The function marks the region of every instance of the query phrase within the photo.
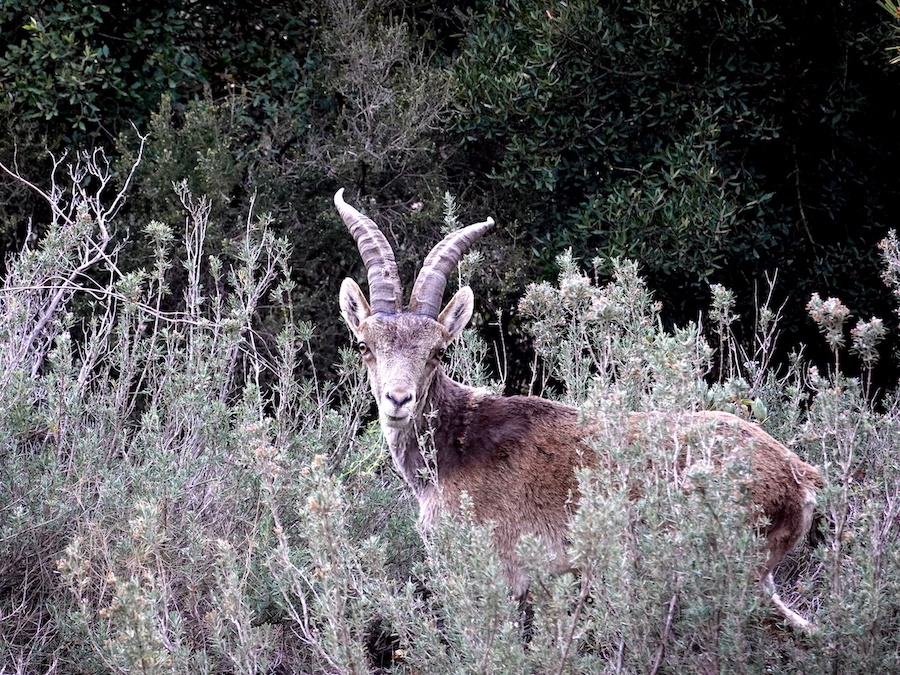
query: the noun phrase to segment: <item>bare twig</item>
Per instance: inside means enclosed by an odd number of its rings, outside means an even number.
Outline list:
[[[674,617],[681,585],[681,580],[676,580],[676,588],[669,602],[667,615],[664,624],[662,633],[653,664],[649,672],[650,675],[655,675],[659,670],[662,665],[665,654],[666,644],[670,641],[672,632],[672,625]]]
[[[564,671],[566,662],[568,658],[580,617],[588,597],[590,584],[589,581],[590,575],[585,571],[582,576],[579,597],[575,608],[570,619],[570,624],[561,655],[559,665],[556,671],[556,675],[561,675]]]

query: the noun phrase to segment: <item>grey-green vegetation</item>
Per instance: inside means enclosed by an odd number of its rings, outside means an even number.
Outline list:
[[[557,281],[530,285],[517,310],[532,336],[548,390],[604,420],[596,448],[617,458],[616,470],[581,472],[581,504],[568,533],[580,576],[547,577],[541,571],[545,553],[536,539],[520,545],[535,574],[527,618],[507,596],[487,530],[467,517],[446,521],[423,546],[409,495],[388,463],[377,428],[367,423],[368,397],[360,366],[347,352],[333,381],[302,375],[316,340],[314,328],[291,317],[291,246],[271,233],[268,217],[248,210],[243,234],[226,256],[207,255],[210,201],[176,185],[184,223],[181,233],[152,220],[145,228],[154,250],[141,269],[123,274],[117,265],[129,244],[112,245],[120,200],[100,201],[108,170],[102,154],[80,156],[46,191],[54,216],[41,240],[10,259],[2,294],[2,491],[0,549],[1,668],[8,673],[529,672],[892,672],[900,655],[900,466],[893,457],[900,435],[900,414],[890,393],[877,404],[865,378],[845,377],[840,364],[854,353],[870,369],[883,331],[875,320],[848,326],[847,309],[838,299],[812,297],[808,309],[832,349],[833,361],[821,373],[798,355],[783,372],[768,367],[779,312],[763,305],[757,332],[749,345],[735,342],[733,296],[717,287],[709,313],[719,345],[713,350],[695,323],[668,331],[660,325],[660,307],[632,261],[594,261],[613,270],[607,283],[563,255]],[[822,470],[829,482],[820,499],[818,541],[800,548],[777,580],[784,599],[818,625],[811,635],[793,633],[774,619],[751,579],[759,549],[734,490],[741,466],[692,471],[690,491],[679,490],[651,429],[642,443],[622,446],[617,421],[628,410],[710,409],[750,416]],[[485,384],[484,346],[472,331],[457,346],[449,367],[465,381]],[[893,235],[882,243],[884,278],[896,294],[900,249]],[[260,307],[285,317],[273,348],[257,338]],[[174,297],[167,280],[177,270],[187,278],[182,296]],[[724,454],[720,439],[699,440],[701,452]],[[189,253],[181,262],[170,257],[175,240]],[[632,476],[640,476],[642,495],[631,493]],[[718,359],[718,381],[704,378]],[[477,258],[466,266],[478,276]]]
[[[710,2],[444,2],[396,0],[246,3],[112,3],[0,1],[0,233],[5,254],[0,292],[0,675],[128,673],[868,673],[900,671],[900,420],[894,351],[900,294],[900,246],[897,239],[897,74],[883,48],[897,41],[894,3]],[[331,194],[343,185],[385,225],[406,280],[443,228],[492,214],[500,226],[460,268],[476,293],[477,320],[449,355],[448,370],[466,384],[539,392],[577,405],[608,422],[597,449],[618,459],[616,472],[581,472],[582,500],[569,532],[580,576],[546,577],[540,541],[520,543],[535,576],[527,617],[506,596],[487,530],[464,516],[444,523],[425,544],[415,530],[415,503],[387,459],[361,368],[336,317],[339,280],[360,265],[353,241],[331,209]],[[694,490],[676,491],[651,429],[644,444],[620,445],[616,421],[626,410],[667,410],[723,409],[753,419],[826,475],[815,535],[780,571],[779,593],[819,628],[806,636],[780,625],[751,582],[758,546],[741,521],[731,469],[693,474]],[[624,488],[636,474],[648,488],[638,498]],[[713,436],[699,442],[706,453],[723,451]]]

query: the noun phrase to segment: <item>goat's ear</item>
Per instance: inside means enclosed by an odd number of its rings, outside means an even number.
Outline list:
[[[342,283],[339,296],[341,312],[346,323],[354,334],[359,337],[358,329],[361,323],[371,315],[371,309],[369,304],[358,284],[350,278],[346,278]]]
[[[467,286],[460,288],[437,318],[437,321],[445,327],[449,333],[452,341],[461,333],[471,318],[474,308],[474,299],[472,290]]]

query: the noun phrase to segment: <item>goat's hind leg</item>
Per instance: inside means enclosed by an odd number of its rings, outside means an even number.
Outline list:
[[[763,592],[769,597],[775,610],[794,628],[805,632],[810,632],[815,629],[815,625],[787,606],[777,593],[771,571],[767,571],[761,579],[760,582]]]
[[[767,550],[770,558],[762,565],[759,575],[760,582],[763,592],[770,598],[775,610],[793,627],[808,633],[815,629],[815,625],[787,606],[777,593],[773,576],[774,569],[808,532],[813,520],[815,505],[815,494],[812,490],[806,489],[803,500],[793,512],[795,517],[782,519],[780,526],[772,529],[767,536]]]

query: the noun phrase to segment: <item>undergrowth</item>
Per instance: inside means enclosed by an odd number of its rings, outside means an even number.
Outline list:
[[[209,202],[176,185],[185,227],[148,220],[142,236],[155,253],[140,272],[122,274],[115,262],[130,240],[116,229],[116,213],[128,187],[111,196],[112,177],[101,153],[59,163],[45,196],[53,214],[37,241],[9,260],[0,298],[0,673],[519,673],[895,672],[900,666],[900,467],[893,457],[900,438],[900,404],[892,391],[875,400],[867,374],[876,366],[883,325],[876,318],[847,327],[849,311],[837,299],[810,298],[809,310],[832,349],[833,361],[816,370],[798,354],[782,372],[771,367],[780,313],[769,294],[757,312],[757,332],[743,343],[735,337],[734,299],[726,288],[713,287],[709,325],[663,330],[658,305],[631,261],[610,261],[585,273],[571,256],[561,257],[559,280],[530,286],[519,308],[541,360],[536,381],[562,383],[545,394],[576,404],[601,422],[596,449],[616,458],[615,471],[580,471],[581,505],[568,533],[580,576],[548,577],[541,541],[525,539],[520,548],[534,578],[526,611],[508,599],[486,527],[475,525],[468,511],[444,522],[424,545],[415,529],[414,502],[390,465],[378,428],[370,420],[364,372],[348,351],[329,383],[302,377],[316,342],[316,330],[291,316],[291,295],[305,292],[291,281],[290,244],[272,235],[267,217],[248,207],[242,235],[221,258],[205,254]],[[819,496],[818,539],[795,552],[776,579],[783,598],[819,627],[809,635],[795,634],[774,620],[751,580],[759,555],[757,538],[745,523],[734,486],[748,468],[739,464],[691,476],[703,489],[682,491],[661,455],[663,428],[648,427],[641,443],[624,441],[621,420],[626,411],[677,411],[721,409],[752,419],[821,470],[829,483]],[[457,378],[487,386],[485,344],[470,330],[456,347],[450,364]],[[882,244],[886,283],[900,295],[900,252],[894,236]],[[699,435],[697,449],[712,456],[728,454],[720,439]],[[175,273],[188,279],[183,297],[173,297],[166,283]],[[847,378],[840,367],[858,357],[864,377]],[[637,500],[627,489],[634,475],[647,487]],[[280,327],[259,322],[262,305],[267,317],[282,314]],[[592,270],[612,267],[611,279],[600,281]],[[172,258],[174,241],[184,242],[185,257]]]

